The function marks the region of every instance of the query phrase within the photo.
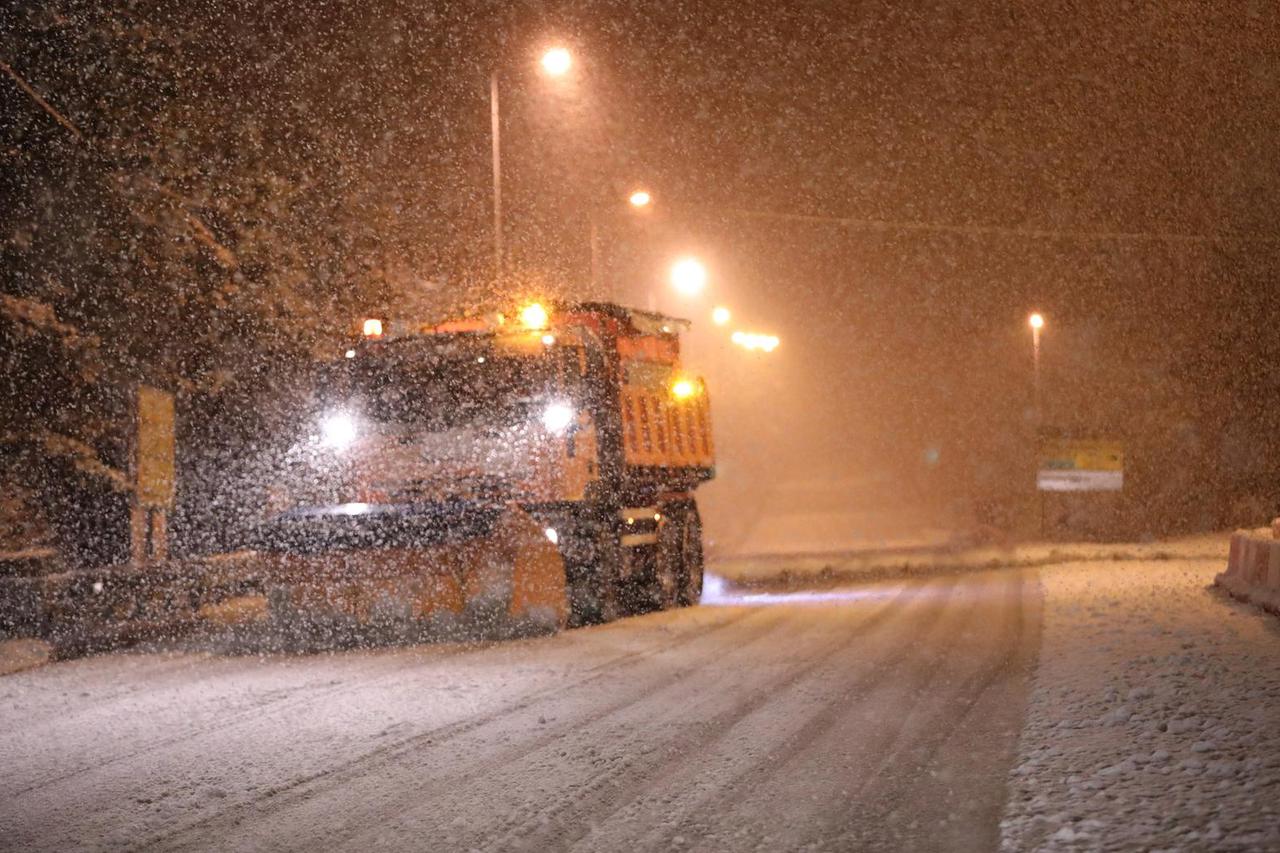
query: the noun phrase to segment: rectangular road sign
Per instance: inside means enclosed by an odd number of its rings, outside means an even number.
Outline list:
[[[1120,491],[1123,487],[1124,456],[1122,443],[1108,440],[1047,438],[1042,440],[1037,478],[1037,488],[1042,491],[1070,492],[1075,491]]]
[[[138,389],[137,400],[136,473],[137,501],[142,507],[167,508],[172,504],[174,495],[175,441],[175,416],[174,397],[170,392],[141,384]]]

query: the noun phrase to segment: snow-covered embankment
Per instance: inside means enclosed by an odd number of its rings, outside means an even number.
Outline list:
[[[1043,569],[1045,612],[1041,658],[1001,830],[1004,850],[1280,850],[1280,629],[1272,617],[1214,594],[1209,587],[1222,558],[1068,564]]]

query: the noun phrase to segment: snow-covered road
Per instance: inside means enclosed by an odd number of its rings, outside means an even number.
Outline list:
[[[0,679],[0,845],[10,849],[147,848],[173,849],[704,850],[994,849],[1039,642],[1041,598],[1033,569],[879,582],[835,595],[775,596],[646,617],[551,638],[482,648],[416,647],[305,657],[232,657],[192,654],[115,655],[50,666]]]
[[[121,654],[47,666],[0,679],[0,848],[587,850],[1277,850],[1280,841],[1280,621],[1208,589],[1225,558],[1225,538],[1133,556],[1130,548],[1058,564],[928,575],[839,587],[731,592],[712,582],[709,605],[546,638],[484,647],[420,646],[309,656],[241,657],[187,652]]]

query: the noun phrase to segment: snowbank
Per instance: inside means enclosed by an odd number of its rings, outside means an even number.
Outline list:
[[[1002,825],[1003,850],[1280,850],[1280,633],[1271,618],[1216,596],[1208,587],[1222,560],[1066,564],[1042,571],[1045,602],[1041,657]]]
[[[709,572],[733,585],[745,587],[797,587],[820,583],[838,584],[944,572],[978,570],[1007,567],[1036,567],[1070,562],[1185,559],[1192,558],[1226,558],[1229,535],[1221,533],[1188,537],[1164,542],[1107,544],[1103,543],[1029,543],[1009,546],[963,547],[926,546],[889,548],[853,553],[835,554],[759,556],[716,560],[709,565]]]
[[[0,676],[6,675],[39,666],[49,661],[52,655],[52,649],[49,644],[39,639],[21,638],[0,641]]]

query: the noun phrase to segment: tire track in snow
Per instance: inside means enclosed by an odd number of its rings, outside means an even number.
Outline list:
[[[610,765],[574,787],[571,797],[562,797],[555,805],[535,804],[533,813],[497,838],[476,839],[479,846],[502,849],[551,849],[575,844],[591,832],[590,823],[599,823],[634,804],[638,794],[668,781],[659,775],[702,761],[702,756],[730,738],[736,725],[778,699],[778,694],[790,690],[817,673],[831,669],[844,654],[854,649],[855,642],[891,624],[907,588],[901,586],[897,595],[842,633],[821,625],[809,626],[816,644],[796,643],[805,653],[804,664],[784,669],[778,676],[744,685],[745,694],[727,709],[698,720],[698,731],[685,730],[661,744],[662,752],[674,760],[661,756],[641,767],[637,761],[625,765],[626,775],[621,784],[610,784],[620,768]],[[711,694],[704,699],[711,704],[724,699],[723,694]],[[564,831],[577,818],[580,831]],[[638,732],[635,739],[643,742],[651,732]],[[688,714],[696,709],[686,708]]]
[[[697,816],[709,812],[723,812],[720,802],[736,803],[743,800],[738,791],[764,789],[811,746],[850,714],[852,710],[842,702],[829,700],[814,707],[799,727],[770,746],[764,754],[727,773],[718,775],[713,789],[702,791],[700,795],[682,797],[674,817],[644,836],[641,846],[654,849],[672,849],[678,838],[698,837]],[[927,647],[930,640],[945,633],[956,615],[953,605],[957,586],[954,578],[938,578],[933,582],[916,589],[922,600],[935,606],[940,615],[922,632],[912,635],[920,647]],[[840,685],[840,692],[846,695],[855,691],[870,693],[898,672],[900,664],[917,652],[908,641],[891,643],[894,651],[887,656],[877,659],[869,671]],[[896,627],[909,634],[919,628],[909,606],[898,613]],[[945,580],[944,598],[929,600],[927,593]],[[648,807],[651,803],[642,801],[633,805],[633,812]],[[889,741],[879,737],[878,744],[887,749]],[[899,734],[895,728],[890,740]],[[864,654],[866,649],[853,649]]]
[[[248,696],[246,706],[224,716],[219,708],[218,720],[210,724],[151,741],[132,751],[115,755],[104,761],[82,763],[72,768],[47,776],[9,794],[14,797],[36,792],[82,775],[106,769],[170,747],[232,730],[238,727],[254,723],[264,714],[281,714],[309,706],[333,696],[377,686],[385,683],[405,680],[405,661],[401,655],[385,654],[375,658],[377,674],[355,671],[356,680],[317,687],[304,683],[288,689],[273,691],[280,694],[266,701],[255,701],[258,697]],[[442,647],[423,664],[429,666],[447,660],[453,661],[471,655],[484,655],[499,644],[487,643],[454,648]],[[588,673],[629,663],[633,660],[660,653],[680,641],[673,640],[666,645],[637,652],[628,652],[588,669]],[[745,614],[698,629],[696,635],[731,625]],[[406,647],[390,647],[400,651]],[[518,642],[538,642],[534,639]]]
[[[760,616],[763,611],[747,609],[707,626],[701,627],[653,647],[623,654],[587,669],[584,677],[534,692],[486,715],[465,719],[383,744],[349,761],[278,784],[257,795],[170,831],[157,834],[139,843],[136,849],[185,846],[182,837],[207,830],[215,824],[229,822],[234,826],[251,817],[262,819],[368,773],[375,767],[388,764],[425,745],[438,746],[475,730],[531,708],[568,691],[582,688],[618,673],[620,669],[634,667],[697,640]],[[681,669],[667,675],[669,682],[681,679],[686,673]],[[767,624],[756,630],[761,636],[778,626]],[[633,700],[629,697],[613,704],[624,706]],[[652,685],[638,684],[636,690],[652,689]],[[189,842],[199,848],[202,839],[196,838]],[[549,732],[546,741],[561,735]]]
[[[864,803],[873,796],[876,803],[896,805],[908,801],[906,794],[918,777],[891,773],[891,769],[908,763],[922,770],[933,765],[937,756],[956,736],[994,685],[1020,672],[1029,678],[1038,643],[1038,623],[1028,624],[1028,597],[1039,596],[1035,571],[1024,570],[1001,578],[1007,605],[999,608],[999,631],[984,621],[980,627],[985,635],[997,638],[984,653],[974,670],[951,688],[935,683],[942,661],[931,668],[926,685],[951,697],[922,706],[921,713],[908,720],[899,728],[894,746],[878,763],[875,769],[858,787],[852,799]],[[822,818],[822,841],[838,848],[849,846],[857,850],[869,840],[848,825],[847,811],[830,808]],[[948,646],[947,660],[957,658],[960,647]],[[919,733],[909,738],[901,737],[907,728]],[[993,825],[991,842],[995,842],[998,828]],[[925,798],[932,805],[938,806],[937,800]]]

